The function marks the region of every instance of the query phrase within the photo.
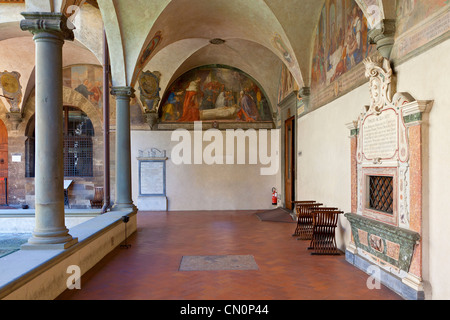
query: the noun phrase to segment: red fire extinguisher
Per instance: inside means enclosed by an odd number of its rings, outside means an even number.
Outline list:
[[[272,190],[272,205],[275,205],[275,207],[278,203],[278,196],[276,188],[274,187]]]

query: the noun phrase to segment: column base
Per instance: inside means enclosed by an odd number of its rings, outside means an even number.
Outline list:
[[[64,243],[53,244],[49,243],[35,243],[29,242],[21,246],[21,250],[65,250],[69,248],[78,243],[78,238],[73,238],[69,241]]]
[[[111,207],[111,211],[124,211],[137,212],[138,210],[138,208],[132,203],[130,204],[114,204],[112,208]]]

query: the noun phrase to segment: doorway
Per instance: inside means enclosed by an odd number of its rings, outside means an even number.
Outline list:
[[[293,210],[293,206],[292,201],[295,201],[295,116],[286,120],[285,125],[285,189],[285,199],[286,209]]]
[[[0,119],[0,205],[4,206],[8,205],[7,189],[8,189],[7,185],[8,179],[8,134],[7,129],[3,122]]]

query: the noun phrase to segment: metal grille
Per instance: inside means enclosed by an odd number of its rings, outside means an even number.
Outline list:
[[[25,145],[25,156],[26,160],[25,169],[25,173],[27,178],[34,178],[35,176],[35,139],[34,137],[30,137],[26,140]]]
[[[372,209],[391,214],[393,214],[393,194],[394,190],[393,181],[393,177],[381,176],[369,176],[370,196],[370,209]]]
[[[66,136],[64,140],[64,177],[93,177],[93,147],[92,138],[88,137]]]
[[[93,177],[93,143],[92,138],[94,135],[94,129],[92,123],[86,114],[74,107],[64,107],[64,177]],[[25,142],[26,164],[26,177],[35,177],[35,140],[34,135],[29,137]]]

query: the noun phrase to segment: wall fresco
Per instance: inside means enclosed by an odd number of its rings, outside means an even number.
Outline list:
[[[413,0],[399,0],[397,6],[396,41],[392,54],[394,60],[404,59],[414,55],[423,47],[426,49],[442,40],[447,39],[450,35],[450,0],[429,0],[425,1]]]
[[[273,121],[268,100],[260,86],[246,74],[240,70],[224,66],[206,66],[191,70],[175,81],[169,88],[161,101],[160,114],[161,122],[183,122],[206,121],[260,122]]]
[[[342,1],[332,0],[327,0],[323,7],[317,28],[313,51],[311,81],[312,104],[316,106],[329,102],[341,94],[349,90],[353,86],[365,81],[364,76],[364,72],[357,72],[356,74],[348,75],[352,69],[353,72],[357,66],[360,66],[363,60],[376,52],[375,46],[370,45],[368,34],[370,28],[368,22],[358,4],[353,0],[346,0]],[[340,84],[333,83],[340,79]],[[342,77],[347,74],[346,78]]]
[[[103,71],[102,67],[91,65],[77,65],[63,69],[63,85],[72,89],[80,93],[94,105],[100,108],[102,107],[103,99],[102,101],[103,91]]]

